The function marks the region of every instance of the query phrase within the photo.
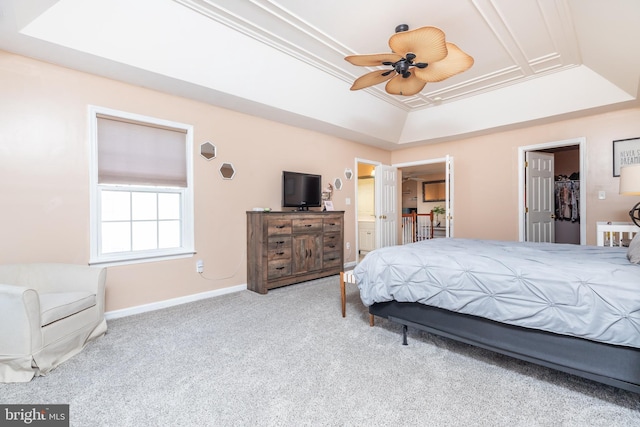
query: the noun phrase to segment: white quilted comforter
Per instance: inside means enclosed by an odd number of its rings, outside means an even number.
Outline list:
[[[483,317],[505,323],[579,337],[607,343],[640,348],[640,266],[632,264],[626,259],[626,248],[615,248],[561,244],[527,243],[461,239],[433,239],[412,244],[378,249],[370,253],[357,266],[354,272],[363,303],[368,306],[374,303],[395,300],[402,302],[417,302],[454,311]]]

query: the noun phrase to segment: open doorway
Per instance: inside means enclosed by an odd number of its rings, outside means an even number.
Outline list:
[[[356,247],[356,261],[359,262],[365,255],[376,247],[375,224],[376,217],[375,210],[375,167],[380,163],[360,159],[356,159],[356,186],[357,190],[356,195],[356,234],[357,238]]]
[[[447,199],[446,188],[446,162],[439,162],[400,167],[402,179],[401,198],[402,202],[401,209],[403,217],[402,244],[405,244],[426,239],[446,236],[445,216]]]
[[[356,245],[358,262],[371,250],[388,245],[401,244],[400,217],[394,222],[388,220],[386,212],[393,210],[397,214],[400,209],[406,211],[429,212],[436,206],[442,207],[444,212],[434,217],[436,224],[441,223],[435,229],[435,237],[453,237],[453,157],[447,156],[443,158],[384,166],[378,162],[356,159],[357,182],[356,187]],[[440,197],[424,199],[424,183],[430,184],[436,181],[444,181],[444,198]],[[390,175],[401,175],[401,182],[394,178],[393,189],[388,188],[385,177]],[[376,177],[376,168],[382,171],[384,176]],[[389,221],[389,227],[379,227]],[[399,192],[402,198],[396,196]],[[407,191],[411,193],[402,194]]]
[[[583,137],[570,140],[560,141],[519,148],[520,164],[520,210],[520,241],[544,241],[558,243],[586,244],[585,214],[586,210],[584,162],[586,140]],[[536,170],[536,165],[542,159],[546,159],[547,171]],[[544,177],[540,178],[535,175],[544,172],[548,174],[550,182],[543,184],[537,184],[544,182]],[[534,159],[533,163],[524,160]],[[546,187],[547,191],[540,190]]]

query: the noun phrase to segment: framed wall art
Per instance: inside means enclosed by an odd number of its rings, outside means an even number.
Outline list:
[[[437,181],[427,181],[422,183],[423,198],[423,202],[437,202],[446,200],[446,195],[445,180],[439,180]]]
[[[632,138],[613,141],[613,177],[620,177],[620,168],[629,165],[636,164],[640,164],[640,137],[636,138]]]

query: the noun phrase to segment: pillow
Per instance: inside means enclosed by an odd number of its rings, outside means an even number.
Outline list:
[[[627,253],[627,257],[631,263],[640,264],[640,232],[635,235],[629,246]]]

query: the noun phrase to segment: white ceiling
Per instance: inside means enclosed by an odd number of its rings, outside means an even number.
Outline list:
[[[0,49],[271,119],[390,149],[437,142],[639,104],[640,64],[640,0],[408,0],[392,2],[385,0],[113,0],[0,0]],[[348,90],[354,79],[370,70],[344,62],[345,55],[389,52],[388,39],[402,22],[414,29],[428,24],[443,29],[448,39],[476,59],[472,69],[439,83],[431,83],[417,96],[405,97],[386,94],[383,85],[355,92]]]

